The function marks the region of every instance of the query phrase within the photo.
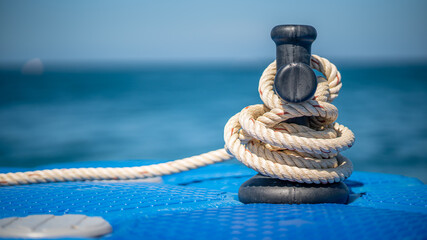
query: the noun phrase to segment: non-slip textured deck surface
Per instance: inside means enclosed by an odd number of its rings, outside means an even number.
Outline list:
[[[286,239],[427,239],[427,187],[416,179],[393,175],[374,173],[356,172],[346,182],[354,193],[365,193],[354,202],[348,205],[327,204],[311,205],[281,205],[259,204],[243,205],[237,199],[237,192],[240,185],[256,173],[251,170],[232,161],[178,174],[163,177],[163,183],[147,183],[135,181],[112,181],[53,183],[7,187],[0,188],[0,218],[16,216],[22,217],[33,214],[83,214],[91,216],[101,216],[113,226],[113,232],[102,239]],[[87,162],[46,166],[45,168],[86,167],[109,166],[114,167],[150,164],[154,161],[121,161],[107,162]],[[1,173],[11,169],[0,169]],[[12,169],[18,172],[25,169]]]

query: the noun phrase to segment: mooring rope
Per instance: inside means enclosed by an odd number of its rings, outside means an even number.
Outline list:
[[[312,54],[311,67],[321,72],[325,76],[318,76],[318,85],[315,95],[311,100],[300,103],[289,103],[280,99],[273,89],[273,85],[276,72],[276,62],[271,63],[262,74],[259,84],[259,93],[264,104],[248,106],[229,119],[224,129],[225,148],[183,159],[163,163],[137,167],[101,168],[78,168],[43,170],[0,174],[0,186],[55,182],[94,180],[123,180],[149,178],[172,174],[190,170],[230,159],[234,156],[245,165],[264,175],[288,181],[304,183],[330,183],[342,181],[351,175],[353,168],[351,161],[338,153],[351,147],[354,141],[354,136],[351,130],[335,122],[338,116],[338,109],[330,103],[336,98],[342,85],[340,74],[335,66],[326,59]],[[303,116],[309,117],[309,127],[291,123],[284,123],[285,120]]]

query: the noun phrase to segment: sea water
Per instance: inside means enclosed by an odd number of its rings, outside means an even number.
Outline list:
[[[243,66],[209,65],[132,66],[76,67],[71,65],[67,67],[46,66],[45,71],[37,75],[24,74],[18,69],[4,69],[0,71],[0,166],[15,167],[32,167],[53,163],[96,160],[150,159],[169,160],[187,157],[223,147],[223,127],[229,118],[246,106],[261,103],[258,94],[258,80],[267,62]],[[427,183],[427,64],[381,65],[345,64],[338,66],[342,74],[343,88],[334,103],[339,109],[338,122],[350,128],[356,134],[356,142],[352,148],[342,153],[353,161],[356,170],[399,174],[416,177]]]

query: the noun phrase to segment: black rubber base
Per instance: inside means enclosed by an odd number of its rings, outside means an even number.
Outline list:
[[[291,204],[307,204],[330,203],[335,203],[344,204],[348,203],[350,191],[346,184],[342,182],[329,184],[308,184],[296,183],[272,178],[258,174],[251,178],[241,185],[238,195],[241,202],[246,204],[253,203]]]

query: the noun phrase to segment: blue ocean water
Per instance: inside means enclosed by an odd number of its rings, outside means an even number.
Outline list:
[[[32,167],[43,164],[92,160],[148,159],[176,159],[190,156],[223,147],[223,128],[228,119],[247,105],[261,103],[257,90],[258,80],[267,62],[248,66],[202,65],[119,67],[49,67],[40,75],[23,75],[19,69],[0,70],[0,166]],[[416,177],[427,183],[427,157],[425,151],[427,147],[427,108],[424,102],[427,97],[427,64],[385,65],[337,64],[342,76],[344,86],[339,97],[334,103],[340,111],[338,121],[353,130],[356,136],[355,146],[343,154],[353,160],[356,170],[392,173]]]

